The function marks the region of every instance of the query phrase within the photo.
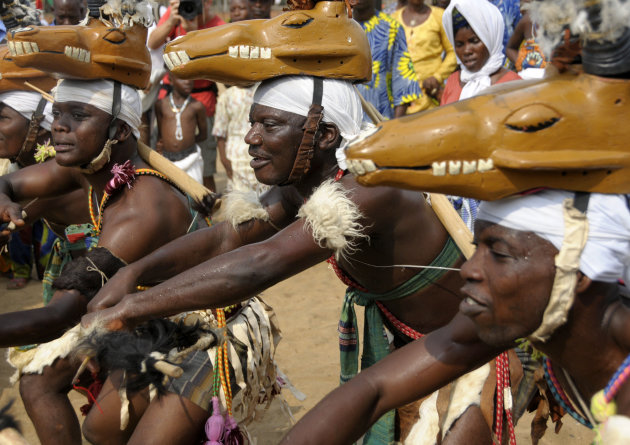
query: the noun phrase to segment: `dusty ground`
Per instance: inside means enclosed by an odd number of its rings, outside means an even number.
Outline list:
[[[283,333],[283,339],[278,347],[277,360],[280,367],[290,378],[293,384],[308,397],[302,403],[294,398],[289,391],[282,392],[294,416],[297,420],[328,392],[337,385],[338,355],[336,325],[344,288],[325,264],[321,264],[268,290],[264,295],[264,299],[275,308]],[[249,429],[256,436],[258,445],[276,444],[290,425],[279,403],[274,403],[262,420]],[[17,388],[9,386],[8,379],[11,373],[9,366],[1,359],[0,368],[0,407],[10,399],[16,400],[11,412],[16,416],[27,439],[33,444],[39,443],[20,402]],[[5,291],[6,281],[3,277],[0,281],[0,297],[2,312],[36,307],[40,301],[40,282],[32,282],[22,291]],[[567,419],[559,435],[549,432],[540,444],[589,444],[593,435],[571,419]],[[523,418],[517,428],[517,443],[528,444],[528,418]],[[78,396],[72,396],[75,406],[79,406],[85,402]]]

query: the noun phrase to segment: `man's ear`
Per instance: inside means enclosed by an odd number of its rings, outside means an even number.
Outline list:
[[[319,140],[319,148],[324,151],[333,148],[337,148],[339,145],[341,137],[340,133],[336,125],[331,123],[323,122],[320,125],[320,130],[321,134]]]
[[[125,122],[121,120],[117,120],[118,124],[118,128],[117,130],[115,139],[121,142],[125,141],[127,139],[132,135],[132,131],[130,126]]]
[[[577,293],[582,293],[586,291],[590,286],[592,284],[592,280],[581,272],[582,271],[578,271],[577,276],[576,294]]]

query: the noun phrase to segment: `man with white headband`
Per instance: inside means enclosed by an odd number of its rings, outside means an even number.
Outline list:
[[[257,179],[273,187],[259,199],[253,194],[230,193],[221,206],[227,221],[186,236],[123,268],[109,281],[92,302],[90,308],[101,310],[85,317],[82,322],[89,326],[95,319],[104,320],[110,329],[136,325],[147,319],[199,308],[220,307],[237,302],[326,259],[348,288],[339,325],[343,383],[357,373],[359,352],[354,303],[366,306],[366,334],[361,367],[368,367],[388,354],[391,345],[383,334],[384,327],[392,334],[394,347],[399,347],[448,323],[456,312],[461,299],[457,290],[462,284],[453,268],[461,264],[461,254],[421,194],[386,187],[367,188],[359,187],[352,176],[345,175],[343,147],[360,133],[362,111],[359,98],[350,82],[305,76],[290,76],[264,81],[256,92],[250,114],[251,129],[245,138]],[[377,444],[395,441],[395,416],[392,410],[365,438],[365,443]],[[464,430],[482,418],[474,406],[457,422]],[[155,285],[151,290],[130,294],[135,285]],[[481,440],[490,441],[489,431]]]
[[[0,342],[3,347],[54,340],[77,323],[86,310],[88,303],[105,281],[126,263],[135,261],[160,246],[187,232],[191,219],[186,196],[178,191],[159,173],[150,169],[137,153],[137,141],[141,110],[138,94],[133,88],[108,80],[61,80],[54,93],[52,132],[56,154],[54,161],[28,167],[0,179],[0,213],[4,221],[10,220],[18,226],[23,224],[20,202],[57,196],[79,188],[90,198],[80,203],[90,214],[91,224],[73,236],[85,238],[85,247],[92,250],[67,264],[52,286],[56,291],[50,303],[43,308],[0,315]],[[20,388],[25,407],[43,444],[81,444],[81,432],[73,409],[66,396],[77,368],[66,356],[70,351],[59,350],[40,361],[36,352],[47,345],[42,343],[28,359],[12,349],[14,363],[21,373]],[[119,412],[109,412],[114,418],[119,419]]]
[[[618,279],[626,278],[630,259],[630,212],[627,196],[577,193],[549,190],[530,195],[482,203],[475,229],[476,253],[462,267],[461,273],[466,282],[462,290],[466,297],[460,307],[460,314],[447,326],[400,350],[329,395],[297,424],[282,443],[301,444],[319,443],[345,444],[357,437],[383,412],[426,394],[448,381],[488,360],[502,350],[514,347],[516,339],[527,338],[535,348],[546,354],[545,369],[554,394],[567,394],[571,404],[560,401],[561,406],[584,425],[601,428],[602,443],[623,444],[630,440],[630,385],[624,384],[630,365],[630,336],[627,329],[630,318],[627,299],[622,297]],[[487,346],[475,341],[475,331]]]

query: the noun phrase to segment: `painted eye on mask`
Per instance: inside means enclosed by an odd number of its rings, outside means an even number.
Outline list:
[[[531,104],[523,107],[511,113],[505,121],[505,126],[509,129],[516,131],[529,133],[543,130],[552,126],[561,120],[562,116],[557,111],[546,105],[540,104]]]
[[[109,30],[103,37],[103,39],[111,43],[116,44],[120,44],[126,41],[126,34],[118,28],[116,28]]]
[[[310,16],[302,12],[299,12],[288,17],[282,22],[282,26],[297,29],[302,28],[306,26],[311,23],[314,19]]]

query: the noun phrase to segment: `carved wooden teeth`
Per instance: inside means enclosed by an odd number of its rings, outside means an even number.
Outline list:
[[[77,47],[65,46],[64,50],[64,54],[68,57],[77,61],[85,63],[90,63],[90,51]]]
[[[169,70],[171,70],[175,67],[181,66],[181,65],[185,64],[191,60],[188,55],[185,51],[181,50],[179,51],[166,53],[162,56]]]
[[[492,159],[478,159],[480,160],[466,161],[440,161],[432,163],[432,174],[435,176],[444,176],[448,173],[449,175],[468,174],[478,172],[482,173],[491,170],[493,167],[493,163]]]
[[[228,52],[229,56],[234,58],[255,59],[271,59],[271,48],[259,47],[255,46],[243,45],[237,45],[235,46],[230,46]]]
[[[11,55],[14,56],[35,53],[39,52],[38,44],[34,42],[22,41],[9,41],[8,44]]]
[[[368,159],[346,159],[347,166],[349,171],[356,176],[360,176],[370,172],[376,171],[377,167],[373,161]]]

